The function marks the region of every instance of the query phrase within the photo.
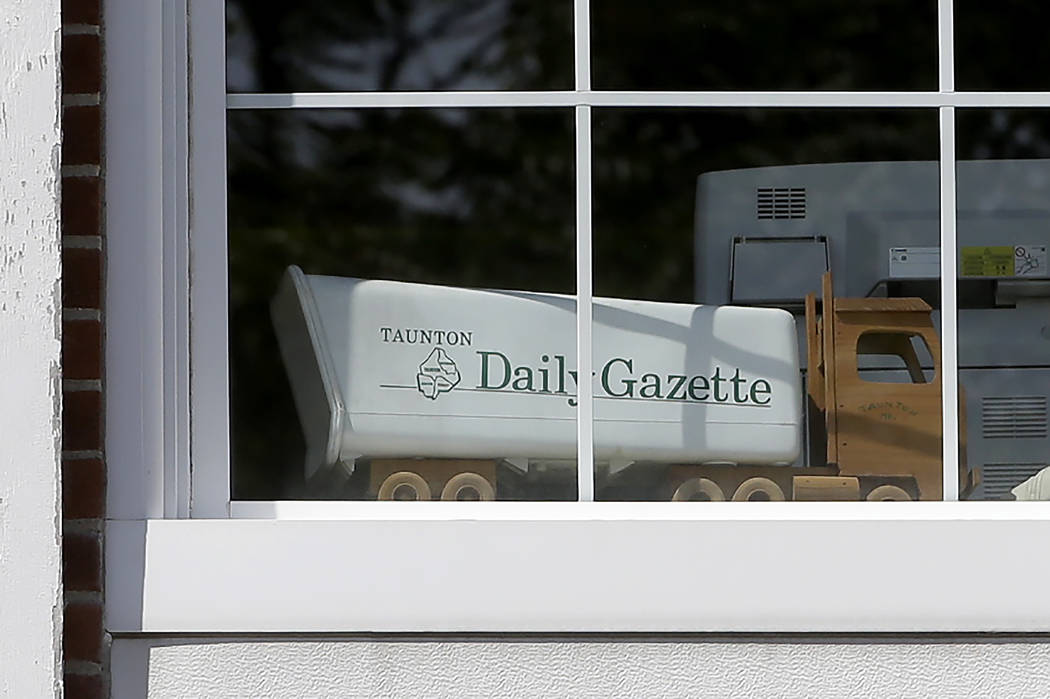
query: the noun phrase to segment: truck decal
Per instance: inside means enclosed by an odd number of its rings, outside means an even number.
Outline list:
[[[723,371],[724,367],[716,365],[710,376],[646,372],[637,378],[634,358],[613,357],[604,362],[600,372],[594,371],[591,375],[600,379],[594,397],[601,399],[694,403],[756,407],[769,407],[772,401],[772,387],[768,380],[761,378],[750,379],[737,368]],[[514,364],[505,353],[495,350],[480,350],[476,352],[479,362],[479,380],[473,388],[462,387],[460,371],[455,361],[444,348],[435,346],[418,368],[415,386],[382,382],[379,388],[394,389],[416,388],[427,399],[436,400],[439,395],[456,390],[548,395],[564,397],[570,406],[577,406],[577,371],[567,369],[565,355],[557,354],[552,357],[547,354],[541,355],[539,365]]]

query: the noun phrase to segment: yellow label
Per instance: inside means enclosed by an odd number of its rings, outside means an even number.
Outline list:
[[[961,266],[960,275],[966,277],[1002,277],[1014,275],[1014,246],[964,246],[961,250]]]

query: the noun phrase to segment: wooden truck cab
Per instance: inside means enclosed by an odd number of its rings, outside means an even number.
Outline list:
[[[939,339],[931,319],[931,307],[919,298],[833,298],[830,274],[824,274],[820,315],[813,293],[806,298],[808,367],[807,393],[812,406],[824,414],[823,426],[817,425],[812,444],[826,444],[826,465],[837,468],[840,489],[847,479],[857,479],[859,495],[867,500],[941,499],[943,494],[941,362]],[[901,359],[908,375],[906,382],[874,380],[889,373],[859,372],[859,363],[865,355],[893,356]],[[924,375],[917,349],[924,343],[935,367],[932,376]],[[964,460],[960,461],[959,476],[964,491],[968,489],[968,471]],[[959,453],[965,455],[965,422],[959,426],[963,443]],[[904,374],[897,372],[893,375],[896,380]],[[825,439],[818,439],[822,427]]]

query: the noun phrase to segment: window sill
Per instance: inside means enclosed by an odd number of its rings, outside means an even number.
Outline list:
[[[1050,558],[1042,553],[1050,536],[1050,510],[1045,503],[881,503],[877,506],[833,503],[761,503],[698,507],[627,503],[504,503],[488,512],[471,504],[365,503],[233,503],[234,516],[267,516],[271,519],[109,521],[107,529],[107,628],[111,633],[598,632],[1050,632]]]

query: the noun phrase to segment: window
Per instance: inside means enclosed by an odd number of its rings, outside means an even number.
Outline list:
[[[129,425],[114,436],[114,555],[147,568],[141,607],[116,610],[116,628],[135,630],[438,631],[973,630],[1045,628],[1049,619],[1009,595],[976,609],[953,581],[1040,580],[1043,565],[995,543],[1044,536],[1044,505],[778,503],[759,500],[957,499],[978,492],[966,464],[975,434],[965,355],[972,294],[994,327],[1042,300],[1039,276],[999,272],[994,229],[1038,263],[1040,241],[1012,233],[1039,209],[1018,203],[977,207],[970,253],[963,194],[1001,174],[961,151],[971,109],[976,123],[1004,107],[1050,107],[1047,94],[959,93],[952,88],[951,17],[917,9],[901,54],[873,8],[860,7],[863,30],[828,9],[828,25],[798,44],[790,79],[776,81],[777,57],[689,63],[689,33],[668,32],[665,68],[646,77],[637,57],[654,32],[612,2],[537,10],[510,3],[433,4],[433,15],[341,17],[297,5],[275,23],[251,16],[255,6],[231,4],[229,45],[216,4],[190,0],[185,11],[128,7],[122,20],[165,29],[158,53],[115,38],[111,50],[110,289],[112,305],[110,425]],[[347,379],[316,352],[350,336],[332,323],[353,297],[389,309],[399,294],[464,315],[482,298],[524,360],[495,347],[474,348],[474,388],[534,402],[533,419],[555,418],[551,431],[476,429],[474,447],[432,454],[411,439],[400,453],[328,453],[337,401],[289,409],[285,375],[315,363],[314,396]],[[857,467],[826,417],[837,389],[834,327],[894,333],[921,321],[930,358],[916,358],[927,384],[871,383],[883,390],[929,389],[920,472]],[[467,375],[453,349],[477,341],[477,329],[421,322],[372,328],[378,345],[426,345],[389,389],[443,410]],[[1029,392],[980,395],[984,444],[1027,444],[1046,386],[1029,381]],[[878,584],[903,570],[920,570],[931,585],[905,601]],[[788,602],[761,593],[771,570],[793,575],[801,591]],[[1040,460],[1018,453],[983,460],[1016,475]],[[742,27],[780,19],[732,17],[710,30],[724,42]],[[995,567],[973,564],[972,541],[1006,553]],[[1029,369],[1018,357],[973,367],[975,372]],[[241,602],[209,618],[202,601],[238,596]],[[428,493],[431,498],[521,500],[527,502],[396,502]],[[594,375],[594,382],[553,383],[561,355],[566,377]],[[558,337],[544,365],[537,327]],[[273,338],[289,327],[305,328],[276,353]],[[641,503],[672,500],[738,500],[734,505]],[[428,475],[412,477],[417,456],[437,461]],[[821,591],[831,578],[845,591],[833,604]],[[706,26],[683,8],[673,27]],[[782,410],[768,426],[742,417]],[[463,468],[463,459],[490,461],[491,471]],[[343,502],[382,492],[393,502]],[[378,426],[373,443],[390,444],[390,427]],[[418,49],[402,58],[391,35]],[[1025,177],[1037,193],[1039,159]],[[300,42],[305,30],[322,32],[320,42]]]
[[[830,415],[822,400],[804,403],[805,385],[819,378],[808,366],[804,297],[819,291],[825,271],[839,274],[831,289],[841,307],[886,281],[889,248],[915,239],[938,243],[937,116],[934,109],[898,109],[891,98],[870,109],[726,108],[695,103],[661,109],[654,93],[634,92],[631,104],[550,104],[555,96],[578,103],[584,90],[549,92],[567,81],[572,30],[568,3],[540,9],[493,1],[468,4],[421,1],[379,14],[312,4],[285,10],[276,32],[269,7],[228,2],[227,123],[231,487],[233,500],[448,499],[465,492],[481,500],[674,500],[700,482],[715,499],[746,500],[757,482],[777,499],[821,496],[816,481],[830,479],[826,498],[863,498],[902,475],[859,472],[853,463],[827,461]],[[768,70],[772,44],[749,60],[705,54],[677,35],[659,58],[692,57],[659,69],[667,85],[708,86],[694,66],[725,61],[714,84],[725,89],[897,84],[901,77],[871,44],[900,38],[882,31],[876,7],[853,8],[866,29],[846,27],[839,8],[812,8],[822,21],[788,12],[796,34],[813,37],[787,76]],[[611,84],[649,86],[622,52],[608,52],[608,36],[630,36],[629,46],[644,47],[647,29],[616,3],[596,4],[591,15],[595,72]],[[697,15],[683,6],[669,12],[695,31],[732,32],[743,21],[752,41],[784,19],[757,8]],[[910,323],[893,302],[937,290],[935,260],[921,285],[886,284],[882,324]],[[920,459],[940,450],[940,380],[918,419],[933,427]],[[914,473],[908,492],[923,499],[939,499],[941,485]],[[904,56],[922,56],[931,81],[934,31]],[[578,286],[593,289],[591,321],[577,317]],[[858,401],[831,374],[820,382],[848,402]],[[589,335],[590,362],[578,350],[579,335]],[[466,86],[494,89],[478,102]],[[900,238],[898,218],[909,216],[911,230]],[[578,426],[580,400],[592,413]],[[579,377],[592,373],[587,400]]]
[[[575,499],[575,356],[574,253],[574,127],[572,109],[371,109],[233,110],[228,115],[232,486],[234,499],[383,499],[394,496],[396,483],[415,481],[420,499],[453,497],[464,478],[482,484],[481,499]],[[315,389],[326,365],[335,373],[324,394]],[[345,405],[344,418],[328,402]]]

